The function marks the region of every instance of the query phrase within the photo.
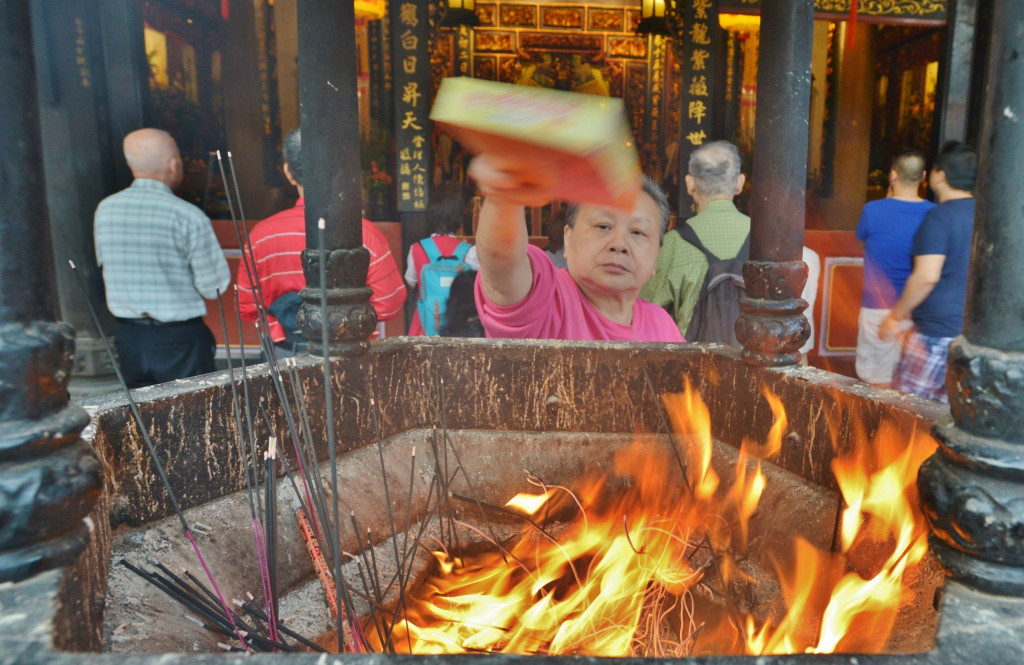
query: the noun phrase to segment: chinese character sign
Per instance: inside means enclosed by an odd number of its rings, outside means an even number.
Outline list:
[[[426,0],[396,0],[390,3],[393,74],[393,89],[395,93],[395,134],[397,153],[397,208],[399,212],[424,212],[428,198],[428,183],[432,160],[430,144],[429,101],[429,79],[430,73],[428,4]]]
[[[713,0],[680,0],[685,30],[681,35],[682,53],[680,92],[681,100],[679,157],[681,174],[687,173],[689,156],[697,147],[717,138],[712,127],[714,116],[713,86],[716,79],[715,63],[721,44],[721,31],[718,26],[718,11]],[[688,217],[686,193],[681,191],[681,215]]]

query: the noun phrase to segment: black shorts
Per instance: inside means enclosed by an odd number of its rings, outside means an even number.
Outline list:
[[[149,319],[119,319],[115,328],[115,342],[120,369],[129,388],[136,388],[215,371],[214,356],[216,342],[212,333],[200,317],[178,322],[160,322]]]

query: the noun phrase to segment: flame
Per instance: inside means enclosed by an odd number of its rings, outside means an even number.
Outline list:
[[[799,540],[796,570],[786,574],[780,570],[780,578],[789,599],[787,615],[774,631],[748,623],[745,627],[748,654],[794,653],[796,644],[785,639],[797,624],[806,621],[807,600],[827,591],[827,603],[821,614],[819,635],[815,643],[807,644],[803,650],[815,653],[852,652],[878,652],[888,640],[898,609],[911,598],[903,582],[910,568],[921,561],[927,553],[927,528],[917,503],[916,476],[921,463],[936,450],[938,444],[926,434],[914,434],[909,443],[892,423],[883,423],[871,442],[862,436],[854,450],[834,460],[832,467],[846,506],[842,513],[840,525],[840,556],[832,564],[832,569],[857,557],[858,548],[865,549],[871,544],[887,548],[890,553],[874,575],[866,577],[855,571],[844,572],[829,589],[822,589],[822,571],[827,571],[830,565],[820,559],[811,561],[811,545]]]
[[[533,515],[539,512],[547,503],[552,496],[551,491],[546,491],[540,494],[528,494],[522,493],[518,494],[507,502],[505,506],[516,508],[527,515]]]
[[[615,455],[614,474],[587,482],[571,494],[567,488],[547,487],[533,479],[543,492],[513,496],[506,506],[531,518],[534,527],[500,552],[492,545],[479,553],[434,551],[436,570],[426,582],[407,591],[405,607],[389,638],[396,651],[415,653],[500,652],[526,654],[580,654],[614,656],[687,656],[700,639],[703,651],[757,654],[880,650],[884,645],[898,608],[909,599],[902,577],[927,554],[924,522],[918,509],[914,483],[919,465],[936,447],[928,435],[916,435],[908,442],[893,425],[882,425],[874,439],[835,459],[833,468],[845,505],[840,524],[840,553],[823,552],[802,538],[794,538],[790,567],[777,570],[785,610],[779,619],[742,614],[731,606],[715,624],[695,615],[694,587],[702,581],[724,595],[727,606],[734,585],[753,582],[741,563],[751,522],[767,484],[761,461],[780,452],[788,424],[782,402],[768,390],[762,392],[775,421],[763,444],[745,439],[738,454],[732,482],[726,487],[714,468],[710,413],[689,383],[683,392],[662,398],[675,433],[670,446],[652,438],[638,438]],[[868,577],[857,552],[867,546],[887,548],[887,559]],[[554,515],[566,520],[555,535],[547,524]]]

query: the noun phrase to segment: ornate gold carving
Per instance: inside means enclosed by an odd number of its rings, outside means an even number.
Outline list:
[[[637,130],[643,126],[647,76],[647,68],[646,63],[634,62],[628,62],[626,66],[624,101],[633,128],[635,128],[634,135],[640,134]]]
[[[609,56],[618,57],[645,58],[647,54],[646,41],[644,38],[636,37],[608,37],[608,52]]]
[[[515,51],[515,34],[511,32],[489,31],[474,31],[474,49],[478,52],[508,52],[510,53]]]
[[[616,32],[622,32],[624,25],[624,17],[622,9],[607,9],[591,8],[588,15],[589,21],[588,26],[590,30],[596,30]]]
[[[500,19],[502,27],[528,27],[533,28],[537,26],[537,7],[526,5],[500,5]]]
[[[519,77],[522,69],[522,65],[517,57],[507,56],[499,56],[499,81],[509,83],[515,83]]]
[[[454,64],[452,55],[453,51],[452,46],[452,35],[442,35],[436,40],[434,48],[431,54],[430,63],[432,90],[437,90],[441,80],[454,74]]]
[[[859,13],[873,15],[900,16],[925,16],[937,14],[945,16],[948,10],[948,0],[860,0]],[[849,0],[847,0],[847,11],[849,7]]]
[[[627,9],[627,32],[635,33],[640,22],[641,18],[641,13],[639,10]]]
[[[584,8],[580,7],[541,7],[541,27],[550,28],[571,28],[582,29]]]
[[[666,89],[667,101],[666,108],[667,112],[665,122],[663,126],[663,140],[667,152],[674,142],[677,151],[680,125],[680,84],[682,77],[682,70],[676,53],[673,48],[669,48],[666,55],[668,61],[666,79],[667,84]],[[666,152],[667,168],[672,169],[670,160],[674,160],[673,153]],[[676,167],[679,161],[676,159]]]
[[[948,12],[949,0],[860,0],[858,10],[859,15],[933,18],[937,19],[945,18]],[[815,0],[815,10],[824,12],[849,13],[851,4],[850,0]],[[747,6],[760,6],[760,0],[739,0],[740,4]]]
[[[498,80],[496,56],[489,56],[479,55],[474,57],[474,77],[478,79],[489,80],[494,81]]]
[[[622,97],[623,93],[623,73],[624,61],[614,60],[609,60],[607,67],[606,76],[609,86],[610,96],[615,97]]]
[[[589,51],[604,51],[604,37],[600,35],[573,33],[539,32],[525,32],[520,35],[520,46],[524,49],[547,49]]]
[[[488,3],[486,4],[477,3],[475,7],[475,11],[480,21],[481,27],[493,27],[497,26],[497,5]]]

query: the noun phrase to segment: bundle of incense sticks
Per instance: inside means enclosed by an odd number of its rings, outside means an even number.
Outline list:
[[[631,209],[641,189],[642,172],[622,99],[487,81],[465,77],[443,79],[429,118],[474,154],[489,153],[512,155],[537,168],[556,173],[555,198],[578,202],[587,202]]]
[[[333,620],[338,619],[337,589],[327,561],[320,546],[315,530],[304,508],[296,501],[293,507],[300,532],[315,573],[321,584],[329,611]],[[341,623],[343,627],[342,643],[338,649],[342,652],[351,651],[352,643],[351,629],[345,607],[341,606]]]
[[[217,596],[188,571],[184,571],[185,579],[175,574],[161,564],[155,563],[157,570],[147,571],[124,560],[120,560],[121,564],[177,601],[199,618],[187,616],[193,622],[209,631],[228,637],[237,632],[243,646],[225,645],[230,650],[282,651],[289,652],[298,650],[293,646],[285,642],[279,637],[270,637],[271,630],[282,632],[312,650],[323,653],[323,649],[310,640],[285,627],[279,622],[272,623],[266,614],[251,604],[235,600],[234,605],[244,610],[251,621],[219,605]]]

